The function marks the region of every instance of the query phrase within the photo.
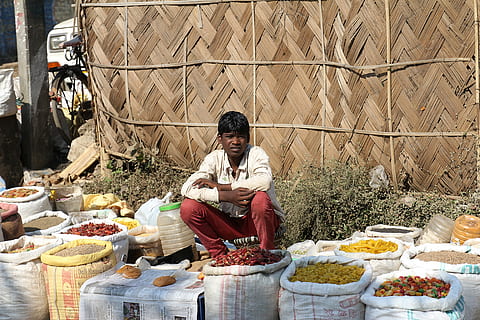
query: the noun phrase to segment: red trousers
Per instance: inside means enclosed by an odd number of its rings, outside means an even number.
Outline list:
[[[228,251],[222,240],[231,240],[244,237],[253,236],[258,236],[261,248],[270,250],[274,248],[274,238],[275,232],[280,224],[280,219],[275,213],[270,199],[266,192],[257,191],[250,204],[249,211],[246,215],[240,218],[234,218],[214,207],[206,203],[186,198],[181,204],[180,213],[182,219],[194,232],[213,258]]]

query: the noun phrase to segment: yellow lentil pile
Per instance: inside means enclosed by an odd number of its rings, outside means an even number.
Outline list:
[[[301,267],[297,268],[295,274],[288,279],[292,282],[297,281],[319,283],[327,283],[340,285],[359,281],[365,270],[364,268],[352,265],[341,265],[333,263],[323,263],[319,262],[319,263],[309,265],[305,267]]]
[[[350,253],[358,252],[373,253],[375,254],[384,253],[388,251],[394,252],[398,250],[398,246],[395,242],[387,241],[380,239],[369,239],[367,240],[361,240],[357,242],[346,245],[341,245],[339,249],[345,252],[352,252]]]

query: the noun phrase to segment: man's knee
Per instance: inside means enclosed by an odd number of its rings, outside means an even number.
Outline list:
[[[272,203],[270,198],[266,192],[262,191],[257,191],[255,194],[254,198],[252,199],[251,204],[252,210],[257,210],[264,211],[272,207]]]
[[[194,214],[198,212],[199,208],[201,208],[201,203],[195,200],[194,200],[187,198],[182,201],[180,208],[180,215],[183,221],[186,222],[190,221],[190,220]]]

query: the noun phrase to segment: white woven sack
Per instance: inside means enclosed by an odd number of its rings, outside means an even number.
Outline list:
[[[65,242],[68,242],[79,239],[94,239],[108,241],[112,242],[113,248],[114,253],[118,262],[123,260],[123,256],[128,256],[128,228],[124,225],[120,224],[108,219],[94,219],[86,221],[73,225],[69,226],[59,231],[52,234],[52,235],[61,239]],[[90,237],[71,234],[64,234],[71,228],[75,228],[88,223],[100,224],[101,223],[116,225],[121,231],[115,234],[106,236],[90,236]]]
[[[413,227],[393,226],[389,225],[377,224],[378,225],[369,226],[365,229],[365,233],[367,237],[393,238],[399,239],[406,242],[411,243],[421,235],[422,229]],[[379,229],[391,229],[391,228],[403,230],[408,231],[404,233],[396,232],[398,233],[390,232],[379,232],[374,230]]]
[[[43,246],[32,251],[17,253],[0,253],[0,272],[1,276],[0,287],[0,303],[1,307],[0,316],[0,320],[23,320],[28,319],[45,320],[49,320],[49,314],[47,297],[44,280],[41,270],[41,263],[39,258],[42,253],[62,243],[60,239],[47,239],[23,236],[21,238],[4,242],[0,242],[0,252],[6,252],[23,246],[29,242]]]
[[[71,224],[71,217],[61,211],[51,211],[47,210],[30,216],[23,220],[22,221],[24,225],[30,222],[43,217],[59,217],[65,220],[59,224],[46,229],[27,232],[25,232],[25,235],[50,235],[55,232],[59,231]]]
[[[370,263],[373,273],[373,277],[390,272],[399,270],[401,264],[400,259],[405,249],[403,242],[401,240],[393,238],[365,238],[356,238],[353,240],[342,243],[342,245],[349,245],[357,242],[361,240],[368,240],[370,239],[377,240],[381,239],[385,241],[389,241],[397,244],[398,248],[395,252],[388,251],[383,253],[373,254],[375,253],[356,252],[352,253],[343,251],[338,248],[334,250],[335,254],[339,256],[343,256],[354,259],[366,260]]]
[[[309,255],[307,254],[312,251],[315,246],[315,242],[312,240],[305,240],[305,241],[292,244],[292,245],[287,248],[287,251],[289,251],[291,255],[292,259],[298,259]]]
[[[362,260],[357,260],[340,256],[317,256],[315,257],[306,257],[292,261],[283,273],[280,279],[279,309],[280,319],[283,320],[298,319],[296,320],[307,319],[352,320],[363,320],[365,310],[365,306],[360,300],[361,295],[372,279],[372,272],[369,262]],[[298,281],[292,282],[288,279],[295,274],[297,268],[305,267],[317,263],[330,263],[346,265],[354,265],[366,269],[359,281],[341,285],[306,282]]]
[[[3,117],[12,116],[16,114],[17,110],[15,93],[13,79],[13,75],[14,69],[0,69],[0,118]]]
[[[480,264],[449,264],[433,261],[424,261],[414,258],[419,254],[425,252],[450,251],[468,253],[480,256],[480,249],[467,246],[460,246],[452,244],[425,244],[417,247],[410,248],[404,252],[401,258],[402,268],[409,269],[420,268],[432,270],[443,270],[455,276],[461,283],[463,287],[463,296],[465,300],[465,315],[466,319],[476,320],[480,320],[480,295],[477,293],[480,286]]]
[[[283,255],[282,260],[276,263],[266,265],[244,266],[237,265],[224,267],[213,267],[210,262],[203,267],[204,279],[205,311],[205,318],[219,320],[276,320],[279,318],[278,307],[278,295],[280,287],[280,277],[285,268],[289,265],[292,260],[289,251],[273,250],[271,252]]]
[[[23,221],[30,216],[43,211],[52,210],[51,205],[48,196],[45,192],[45,190],[43,187],[31,186],[27,186],[23,187],[17,187],[8,189],[5,191],[13,190],[21,188],[33,189],[39,191],[35,193],[26,197],[16,198],[10,198],[0,197],[0,202],[9,203],[13,203],[17,205],[19,213]]]
[[[459,318],[452,319],[463,319],[464,313],[464,306],[463,299],[459,302],[462,295],[462,286],[459,280],[454,276],[444,271],[423,269],[410,269],[408,270],[397,271],[378,276],[368,287],[365,292],[361,297],[361,301],[366,305],[365,319],[375,319],[380,320],[387,319],[451,319],[444,316],[449,316],[448,311],[458,314]],[[434,277],[452,285],[447,296],[440,299],[432,298],[425,296],[398,296],[378,297],[374,296],[375,292],[384,281],[394,279],[403,276],[410,276],[430,277]],[[412,317],[413,313],[417,313],[416,317]],[[385,310],[390,310],[390,314],[386,313]]]

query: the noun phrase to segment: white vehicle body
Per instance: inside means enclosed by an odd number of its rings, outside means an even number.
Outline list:
[[[49,32],[47,39],[47,60],[49,64],[57,62],[61,65],[68,64],[74,64],[76,61],[68,61],[66,58],[66,49],[60,48],[60,44],[65,41],[72,39],[75,33],[74,30],[74,18],[72,18],[59,23]]]

